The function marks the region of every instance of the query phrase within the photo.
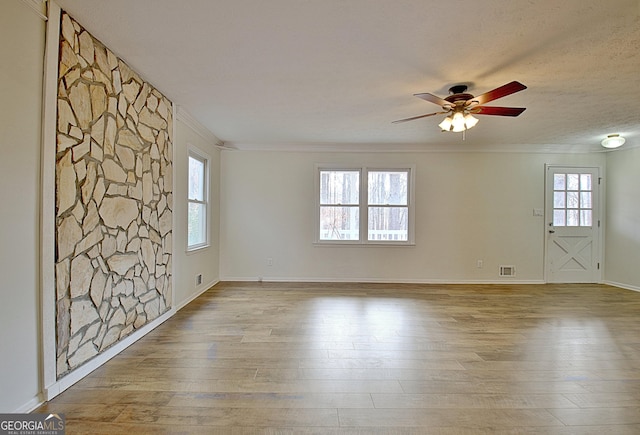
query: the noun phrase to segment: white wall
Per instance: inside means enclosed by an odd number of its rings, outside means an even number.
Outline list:
[[[190,119],[185,123],[184,116],[179,113],[175,122],[174,165],[174,218],[173,261],[174,287],[176,309],[181,307],[219,280],[219,239],[220,151],[215,146],[215,138],[205,137],[192,127],[194,121]],[[187,239],[187,200],[188,178],[188,145],[194,146],[210,156],[210,175],[209,180],[211,227],[211,243],[209,247],[190,253],[186,253]],[[195,277],[198,273],[203,275],[202,285],[195,286]]]
[[[5,0],[0,3],[0,65],[0,154],[0,172],[2,179],[0,186],[0,221],[2,228],[0,235],[0,286],[2,298],[0,305],[0,394],[0,412],[14,412],[36,402],[40,390],[39,379],[39,307],[38,303],[40,184],[41,103],[45,22],[19,0]]]
[[[499,282],[498,269],[500,264],[516,266],[517,276],[508,280],[521,282],[540,281],[544,279],[544,218],[533,216],[533,208],[544,208],[544,164],[604,166],[603,154],[579,155],[503,153],[315,153],[230,151],[222,153],[221,208],[221,280],[319,280],[419,282]],[[316,163],[395,164],[416,164],[416,243],[414,247],[331,247],[314,245],[314,167]],[[475,266],[479,258],[485,263],[481,270]],[[273,258],[273,266],[267,264],[267,258]]]
[[[640,147],[631,149],[622,149],[607,153],[606,187],[607,197],[606,229],[605,240],[606,245],[605,268],[605,281],[633,289],[640,290]]]

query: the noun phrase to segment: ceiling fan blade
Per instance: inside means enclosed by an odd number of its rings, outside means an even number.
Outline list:
[[[509,116],[514,117],[518,116],[527,108],[502,107],[481,106],[471,109],[471,113],[475,114],[484,115]]]
[[[514,93],[518,92],[527,88],[526,86],[516,81],[513,81],[509,83],[490,91],[475,97],[467,101],[467,105],[472,104],[482,105],[486,103],[506,96]]]
[[[393,124],[405,122],[417,119],[428,117],[441,114],[445,114],[449,112],[435,112],[437,113],[432,113],[403,119],[397,120],[392,122]]]
[[[450,102],[435,95],[428,93],[418,93],[420,94],[415,94],[413,95],[424,100],[438,105],[442,107],[449,106],[449,107],[456,106]]]

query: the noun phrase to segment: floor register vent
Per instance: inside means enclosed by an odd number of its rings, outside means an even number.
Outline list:
[[[510,266],[503,265],[499,266],[499,276],[502,277],[511,277],[515,276],[516,271],[515,270],[515,266]]]

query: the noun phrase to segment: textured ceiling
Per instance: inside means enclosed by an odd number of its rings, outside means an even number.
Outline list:
[[[608,134],[621,133],[628,139],[625,147],[640,146],[640,0],[483,0],[267,0],[56,0],[58,4],[140,73],[228,145],[241,148],[416,150],[421,149],[579,151],[600,150],[599,141]],[[514,80],[524,83],[528,89],[486,105],[528,107],[519,118],[479,116],[480,122],[465,135],[439,132],[440,116],[392,125],[393,120],[438,111],[440,107],[412,96],[425,91],[445,97],[451,84],[468,83],[470,93],[477,95]]]

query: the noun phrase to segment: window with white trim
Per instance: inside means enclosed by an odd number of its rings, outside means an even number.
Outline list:
[[[208,246],[209,243],[208,230],[209,201],[208,196],[209,158],[193,149],[189,149],[188,156],[188,217],[187,240],[187,250],[194,250]]]
[[[318,221],[316,241],[320,243],[373,244],[413,244],[413,179],[415,170],[411,167],[389,168],[343,167],[317,167],[317,213]]]

